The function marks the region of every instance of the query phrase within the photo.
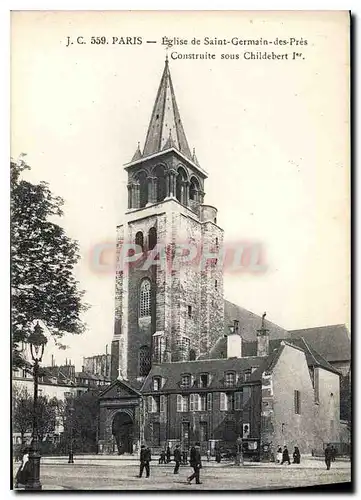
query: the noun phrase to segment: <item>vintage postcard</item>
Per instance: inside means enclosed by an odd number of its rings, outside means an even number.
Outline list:
[[[12,488],[30,490],[172,490],[189,491],[306,488],[351,488],[350,160],[350,16],[348,11],[13,11],[11,17],[11,164],[12,422]]]

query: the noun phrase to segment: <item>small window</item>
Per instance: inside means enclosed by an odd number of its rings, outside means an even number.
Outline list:
[[[218,241],[218,237],[215,238],[215,244],[217,248],[219,243]]]
[[[199,397],[199,405],[198,410],[201,411],[206,411],[207,409],[207,394],[200,394]]]
[[[235,392],[234,397],[234,410],[241,410],[242,408],[242,392],[238,391],[240,392]]]
[[[148,246],[149,250],[153,250],[157,243],[157,233],[156,228],[152,227],[151,229],[150,227],[148,238]]]
[[[220,393],[220,411],[227,411],[228,407],[228,402],[226,393]]]
[[[196,360],[196,351],[193,349],[191,349],[189,353],[189,357],[190,361]]]
[[[301,412],[301,406],[300,391],[296,390],[294,392],[294,408],[295,414],[300,414]]]
[[[161,379],[159,377],[155,377],[153,380],[153,390],[155,391],[159,391],[161,388]]]
[[[161,413],[165,413],[166,412],[166,408],[167,398],[165,395],[161,395],[163,396],[160,396],[160,411]]]
[[[187,375],[182,375],[181,380],[181,384],[182,388],[189,388],[191,384],[191,379],[190,375],[186,374]]]
[[[227,387],[231,387],[234,386],[235,382],[235,373],[233,372],[227,372],[225,378],[225,384]]]
[[[190,305],[188,305],[188,318],[192,318],[192,306]]]
[[[203,388],[204,388],[208,387],[209,379],[209,375],[207,374],[201,374],[200,377],[200,387]]]
[[[208,393],[207,396],[207,411],[212,411],[212,393]]]
[[[215,280],[215,289],[219,288],[218,287],[218,280]]]
[[[151,413],[159,413],[160,411],[160,397],[158,396],[148,396],[148,412]]]
[[[142,251],[144,251],[144,237],[142,232],[140,231],[138,231],[135,236],[135,244],[138,246],[140,246]]]
[[[217,224],[217,218],[214,218],[214,223]]]

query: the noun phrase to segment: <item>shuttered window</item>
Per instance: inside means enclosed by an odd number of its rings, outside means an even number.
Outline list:
[[[207,396],[207,411],[212,411],[212,393],[208,393]]]
[[[220,393],[220,410],[223,411],[227,411],[227,397],[226,393]]]

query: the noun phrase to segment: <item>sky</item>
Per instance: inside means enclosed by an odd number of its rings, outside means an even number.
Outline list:
[[[327,12],[192,12],[18,12],[12,13],[11,73],[11,153],[13,158],[24,152],[32,169],[25,177],[34,182],[47,181],[55,195],[63,196],[65,216],[59,221],[69,236],[79,241],[81,259],[75,271],[90,308],[84,315],[88,330],[80,337],[65,336],[66,351],[57,351],[48,346],[45,361],[53,354],[58,365],[70,358],[80,370],[83,356],[103,353],[112,340],[114,308],[114,273],[97,270],[92,257],[94,248],[105,243],[114,243],[116,225],[121,223],[127,202],[126,174],[122,166],[131,160],[139,141],[142,148],[164,65],[166,49],[161,44],[162,37],[202,40],[200,45],[177,46],[168,50],[170,69],[178,105],[190,148],[195,147],[200,164],[207,172],[205,203],[218,207],[218,224],[224,229],[227,242],[259,242],[265,250],[267,271],[262,273],[225,273],[225,298],[257,314],[267,311],[267,318],[288,330],[349,322],[349,72],[348,13]],[[203,45],[204,37],[215,39],[298,39],[298,46]],[[244,51],[286,53],[303,53],[297,60],[245,60]],[[141,37],[145,40],[156,40],[157,44],[128,45],[112,44],[113,37]],[[173,59],[175,53],[216,53],[216,60]],[[91,44],[91,36],[106,37],[109,44]],[[221,54],[239,55],[239,59],[221,59]],[[68,35],[75,42],[67,47]],[[86,44],[76,44],[79,35]]]

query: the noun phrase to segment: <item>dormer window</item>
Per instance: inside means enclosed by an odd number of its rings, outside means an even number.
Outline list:
[[[243,374],[243,377],[245,382],[250,380],[251,375],[252,371],[250,370],[245,370]]]
[[[161,378],[159,377],[154,377],[153,380],[153,390],[155,391],[159,391],[161,388]]]
[[[236,377],[234,372],[227,372],[225,375],[225,385],[228,387],[233,387],[235,384]]]
[[[189,388],[191,384],[191,376],[188,374],[184,374],[186,375],[182,375],[181,380],[181,387],[184,388]]]
[[[199,383],[199,387],[204,388],[208,387],[209,381],[209,375],[207,374],[201,374],[200,376]]]

